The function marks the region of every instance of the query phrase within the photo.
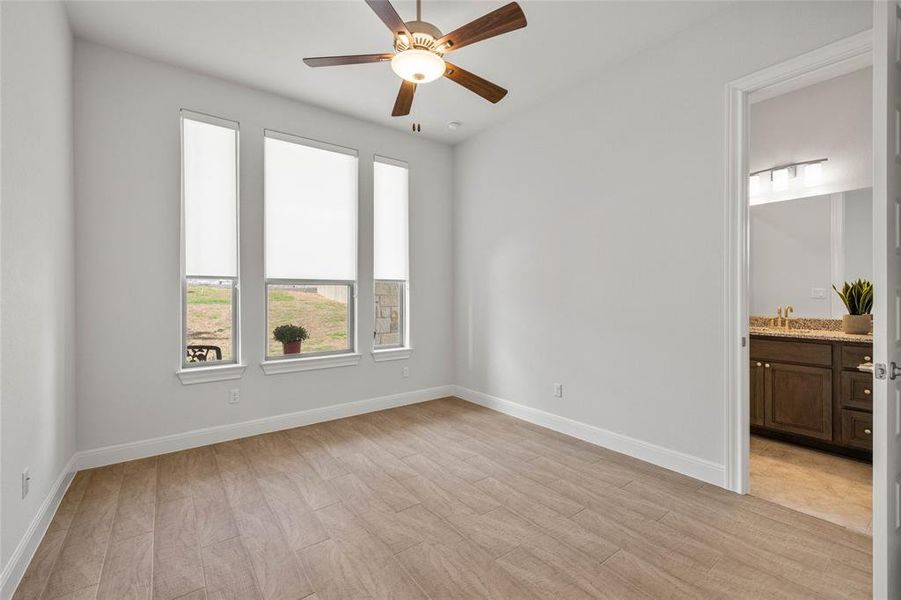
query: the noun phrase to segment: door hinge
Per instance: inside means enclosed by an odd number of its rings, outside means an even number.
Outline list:
[[[874,374],[874,378],[880,380],[885,380],[887,375],[887,369],[885,363],[875,363],[873,372]]]
[[[746,347],[747,343],[747,338],[743,336],[741,339],[741,347]]]

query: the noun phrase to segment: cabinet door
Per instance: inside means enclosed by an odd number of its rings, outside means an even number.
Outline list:
[[[750,424],[756,426],[764,426],[765,421],[764,416],[765,386],[765,370],[762,362],[752,360],[750,366]]]
[[[765,427],[777,430],[825,440],[832,440],[832,370],[827,368],[802,366],[777,363],[765,363]]]
[[[850,447],[868,450],[872,449],[872,413],[854,410],[842,409],[842,443]]]

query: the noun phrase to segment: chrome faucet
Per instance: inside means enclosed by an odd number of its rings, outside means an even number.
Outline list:
[[[791,322],[790,317],[794,310],[792,305],[786,305],[784,313],[784,328],[788,331],[791,327]]]

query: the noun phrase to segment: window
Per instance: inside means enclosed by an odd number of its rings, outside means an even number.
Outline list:
[[[356,151],[267,130],[264,143],[265,183],[265,260],[267,327],[266,359],[350,353],[355,351],[354,307],[356,279],[357,231],[357,155]],[[287,325],[301,326],[308,334],[297,346],[275,338],[275,328]]]
[[[407,345],[407,325],[409,250],[409,173],[407,163],[376,157],[374,164],[374,275],[375,316],[374,349],[400,348]]]
[[[240,352],[239,342],[238,157],[238,123],[182,110],[181,115],[182,153],[182,333],[181,366],[187,368],[239,362]]]

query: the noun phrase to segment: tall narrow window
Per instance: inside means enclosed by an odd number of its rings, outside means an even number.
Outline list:
[[[376,156],[374,164],[374,277],[375,317],[374,346],[376,350],[403,347],[407,345],[407,327],[409,248],[409,172],[406,163]]]
[[[181,114],[182,156],[182,367],[187,368],[215,364],[238,363],[239,356],[238,175],[238,124],[227,120],[182,110]]]
[[[264,143],[265,181],[265,258],[267,333],[266,355],[269,359],[349,353],[355,351],[354,316],[357,244],[357,151],[267,130]]]

